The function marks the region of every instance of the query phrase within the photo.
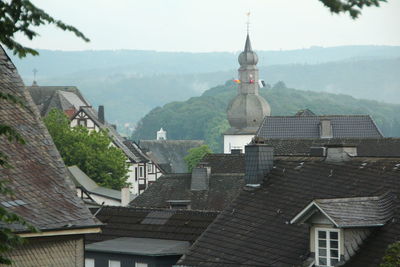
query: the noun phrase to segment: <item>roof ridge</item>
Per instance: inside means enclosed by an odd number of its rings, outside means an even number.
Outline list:
[[[102,210],[110,209],[113,210],[117,210],[121,209],[128,210],[134,210],[153,211],[162,211],[176,213],[205,213],[203,214],[212,213],[220,213],[220,211],[208,210],[187,209],[172,209],[166,208],[148,207],[128,206],[125,207],[121,206],[103,206]]]
[[[265,120],[267,118],[304,118],[323,117],[370,117],[370,115],[368,114],[332,114],[328,115],[310,115],[306,116],[290,115],[279,115],[269,116],[265,116]]]

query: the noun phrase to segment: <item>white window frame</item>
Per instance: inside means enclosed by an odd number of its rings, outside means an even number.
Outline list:
[[[85,265],[83,266],[88,267],[92,267],[92,266],[94,267],[95,265],[95,259],[93,258],[85,258]]]
[[[147,166],[147,173],[154,173],[154,165],[151,163],[146,164]]]
[[[119,264],[119,267],[121,266],[121,261],[117,260],[109,260],[108,262],[108,266],[111,267],[113,266],[110,264],[115,263]]]
[[[341,259],[341,231],[340,229],[315,227],[315,233],[314,231],[315,238],[314,236],[315,242],[315,258],[316,266],[327,266],[332,267],[331,260],[330,249],[331,251],[330,244],[330,232],[337,232],[338,234],[338,261],[342,260]],[[319,248],[318,231],[322,231],[326,232],[326,245],[327,255],[321,257],[326,257],[327,261],[326,265],[320,265],[319,260]]]
[[[140,178],[144,178],[144,173],[145,169],[143,165],[140,165],[138,169],[139,170],[139,174],[138,177]]]

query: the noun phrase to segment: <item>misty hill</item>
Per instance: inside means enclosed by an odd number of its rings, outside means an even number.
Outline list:
[[[141,75],[168,73],[187,73],[212,72],[231,69],[237,66],[237,53],[220,52],[200,53],[178,52],[165,52],[133,50],[57,51],[39,49],[40,56],[29,56],[23,59],[14,56],[8,51],[21,76],[23,76],[26,82],[31,83],[33,77],[32,70],[35,68],[39,70],[38,76],[39,80],[46,80],[51,77],[65,76],[69,74],[90,71],[102,72],[106,73],[110,70],[124,70]],[[260,66],[287,64],[312,64],[353,59],[391,58],[400,56],[400,46],[340,46],[338,47],[313,47],[305,49],[274,51],[257,51],[259,58]],[[242,49],[241,45],[238,50]]]
[[[138,124],[138,126],[132,137],[135,140],[155,138],[156,131],[162,126],[167,131],[168,139],[204,139],[212,148],[216,152],[222,152],[222,133],[229,128],[226,118],[226,108],[230,100],[236,95],[237,89],[237,85],[229,81],[223,86],[218,86],[206,91],[200,97],[193,97],[186,101],[182,102],[173,102],[154,109],[145,116]],[[397,115],[400,111],[400,105],[381,103],[376,101],[355,99],[349,95],[304,91],[286,88],[285,83],[279,82],[270,89],[261,89],[260,93],[267,99],[271,106],[272,111],[272,115],[294,115],[298,110],[308,108],[318,115],[327,114],[370,114],[386,137],[400,136],[400,117]]]
[[[83,93],[93,105],[104,104],[106,109],[106,115],[110,121],[122,123],[127,122],[136,122],[148,112],[154,108],[173,101],[182,101],[194,96],[199,96],[206,90],[237,76],[237,70],[233,70],[210,73],[184,74],[170,74],[136,75],[121,71],[105,73],[91,72],[84,72],[62,78],[50,80],[47,84],[56,84],[77,85]],[[289,87],[307,90],[343,93],[361,98],[367,98],[390,102],[400,103],[400,59],[377,59],[371,60],[335,62],[311,65],[298,64],[294,65],[276,65],[268,67],[260,67],[260,76],[264,78],[268,84],[273,84],[283,79]]]
[[[27,85],[32,83],[32,68],[38,68],[38,81],[40,85],[76,85],[93,105],[105,104],[107,119],[121,127],[125,122],[135,123],[154,107],[161,106],[172,101],[182,101],[201,94],[206,90],[237,76],[237,53],[185,53],[123,50],[119,51],[93,51],[69,52],[41,50],[41,56],[21,60],[13,58]],[[400,47],[378,46],[349,46],[345,47],[321,48],[316,47],[308,49],[287,51],[259,51],[260,63],[260,75],[268,83],[273,84],[283,79],[289,87],[307,90],[342,93],[361,98],[367,98],[390,102],[400,103]]]

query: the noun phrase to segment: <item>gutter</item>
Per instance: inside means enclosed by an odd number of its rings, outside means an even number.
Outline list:
[[[44,237],[51,236],[70,235],[91,234],[95,233],[99,233],[101,232],[101,228],[100,227],[104,224],[99,224],[97,225],[81,226],[71,227],[67,229],[65,227],[63,228],[59,228],[47,229],[43,231],[35,232],[16,232],[17,235],[21,237]]]

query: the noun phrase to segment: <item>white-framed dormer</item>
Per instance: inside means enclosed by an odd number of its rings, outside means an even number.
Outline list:
[[[343,230],[327,226],[323,227],[315,227],[309,232],[315,236],[313,237],[311,236],[310,240],[313,239],[315,244],[310,245],[310,250],[315,253],[315,266],[327,266],[331,267],[336,266],[341,261],[343,253],[343,249],[342,245],[343,241]]]
[[[385,225],[389,221],[393,218],[395,195],[388,192],[378,196],[340,198],[328,199],[316,199],[312,201],[293,218],[290,222],[292,224],[308,224],[310,229],[309,233],[310,247],[309,245],[310,257],[304,261],[304,266],[327,267],[333,267],[342,265],[355,255],[366,238],[371,234],[372,230]]]

